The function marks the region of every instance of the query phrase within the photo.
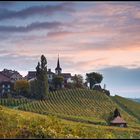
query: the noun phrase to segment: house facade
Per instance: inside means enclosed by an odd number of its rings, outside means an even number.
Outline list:
[[[0,73],[0,97],[2,97],[6,94],[10,93],[12,91],[13,87],[13,83],[12,83],[10,78],[6,76],[1,72]]]
[[[28,73],[26,77],[24,78],[29,81],[30,81],[35,79],[36,77],[36,71],[28,71]],[[53,76],[54,78],[55,73],[52,72],[51,69],[48,69],[47,74],[49,84],[51,81],[52,83]]]

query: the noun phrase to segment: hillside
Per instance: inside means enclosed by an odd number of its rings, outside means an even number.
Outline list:
[[[132,100],[137,102],[140,103],[140,98],[134,98],[136,99],[132,99]]]
[[[68,121],[54,117],[55,116],[42,115],[34,113],[21,111],[13,109],[9,109],[5,107],[0,106],[0,125],[1,129],[0,134],[0,138],[136,138],[140,139],[140,127],[134,128],[122,128],[106,126],[102,126],[90,124],[73,122],[72,121]]]
[[[124,98],[120,96],[117,96],[117,95],[111,98],[122,108],[130,114],[134,116],[136,118],[140,120],[140,103],[138,103],[129,99]]]
[[[23,99],[0,99],[0,104],[3,105],[8,106],[8,107],[22,110],[34,112],[42,114],[48,114],[55,115],[61,118],[69,120],[89,123],[96,124],[107,125],[106,120],[110,113],[111,112],[113,112],[115,108],[119,109],[121,113],[123,118],[127,121],[129,125],[139,123],[139,108],[140,108],[139,104],[121,97],[117,96],[113,97],[109,97],[104,94],[103,93],[91,90],[77,89],[69,90],[62,90],[55,92],[49,93],[48,98],[47,100],[39,101],[35,100]],[[127,109],[126,109],[125,105],[129,106],[130,102],[132,103],[131,107],[135,106],[133,107],[131,111]],[[122,102],[122,105],[119,104],[122,99],[126,102]]]
[[[95,91],[91,90],[79,89],[71,89],[67,90],[62,90],[50,93],[49,92],[48,98],[47,100],[30,102],[26,104],[21,105],[17,108],[21,110],[34,112],[42,114],[49,114],[56,115],[61,118],[64,118],[69,120],[87,122],[95,124],[101,124],[106,125],[106,120],[110,113],[111,112],[112,112],[117,108],[119,109],[121,113],[123,118],[130,124],[138,122],[138,118],[137,118],[119,105],[111,98],[100,92]]]

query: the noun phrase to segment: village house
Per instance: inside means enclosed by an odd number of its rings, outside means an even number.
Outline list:
[[[124,121],[122,117],[118,116],[116,117],[109,123],[113,126],[126,127],[127,127],[127,125],[126,121]]]
[[[28,73],[26,77],[25,78],[26,80],[31,81],[35,79],[36,77],[36,71],[28,71]],[[48,69],[47,73],[48,79],[49,84],[52,80],[55,74],[55,73],[52,72],[51,69]]]
[[[23,79],[22,75],[20,75],[20,73],[14,70],[3,69],[5,70],[1,71],[4,75],[10,78],[10,81],[14,83],[15,81]]]
[[[3,97],[5,94],[10,93],[13,88],[13,83],[12,83],[10,78],[5,75],[1,72],[0,73],[0,97]]]
[[[110,125],[115,126],[123,127],[127,127],[127,125],[126,121],[122,118],[120,113],[117,108],[116,108],[114,112],[114,114],[113,118],[110,122]]]

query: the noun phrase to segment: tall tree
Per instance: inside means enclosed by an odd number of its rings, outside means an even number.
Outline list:
[[[89,84],[90,82],[90,89],[92,89],[93,85],[97,84],[98,83],[102,83],[100,82],[104,79],[103,78],[102,74],[94,72],[90,73],[87,73],[86,75],[86,79]]]
[[[48,90],[48,84],[47,69],[47,61],[44,55],[42,55],[41,58],[41,65],[38,61],[38,64],[36,68],[36,87],[37,85],[36,90],[36,94],[38,99],[44,99],[47,95],[49,91]]]

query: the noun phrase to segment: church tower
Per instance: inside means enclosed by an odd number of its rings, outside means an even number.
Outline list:
[[[57,75],[61,74],[62,70],[60,67],[59,58],[59,54],[58,56],[57,67],[56,66],[55,71],[56,75]]]

